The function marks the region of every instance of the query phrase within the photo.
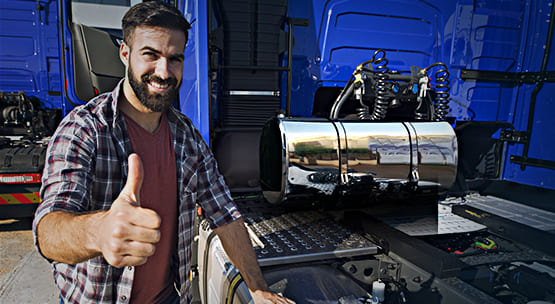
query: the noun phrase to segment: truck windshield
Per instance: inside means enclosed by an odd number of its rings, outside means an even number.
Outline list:
[[[140,0],[72,0],[72,15],[73,23],[80,24],[87,26],[106,30],[112,33],[121,31],[121,20],[128,8],[142,1]]]

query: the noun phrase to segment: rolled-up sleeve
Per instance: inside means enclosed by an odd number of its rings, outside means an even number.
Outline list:
[[[89,210],[92,177],[91,173],[94,165],[95,146],[94,141],[94,131],[91,123],[86,121],[76,112],[72,112],[64,118],[48,145],[42,179],[42,184],[40,192],[42,202],[37,208],[33,222],[33,235],[37,249],[37,225],[44,216],[55,211],[63,211],[77,213]]]

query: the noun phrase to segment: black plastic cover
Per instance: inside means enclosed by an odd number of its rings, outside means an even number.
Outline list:
[[[46,150],[46,146],[40,145],[32,145],[28,146],[12,147],[0,148],[0,174],[27,173],[41,173],[44,166]]]

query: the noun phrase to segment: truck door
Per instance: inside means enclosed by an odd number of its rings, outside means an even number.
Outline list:
[[[69,104],[73,106],[86,103],[93,97],[105,92],[111,91],[124,75],[124,67],[119,58],[118,51],[122,39],[121,20],[128,8],[137,2],[128,0],[110,1],[108,5],[103,1],[90,1],[75,0],[71,1],[62,1],[60,6],[61,34],[61,45],[65,86],[64,95]]]

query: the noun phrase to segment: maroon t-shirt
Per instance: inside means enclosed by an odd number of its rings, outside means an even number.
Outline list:
[[[166,115],[163,113],[158,129],[153,133],[147,131],[130,118],[124,115],[133,151],[139,155],[142,161],[144,172],[144,178],[140,195],[140,201],[141,207],[154,210],[161,218],[161,225],[160,229],[161,239],[156,245],[156,250],[154,255],[148,258],[146,264],[135,267],[134,277],[131,298],[131,303],[158,303],[170,295],[174,286],[174,271],[171,267],[172,255],[176,252],[177,232],[177,188],[175,155],[172,138]]]

